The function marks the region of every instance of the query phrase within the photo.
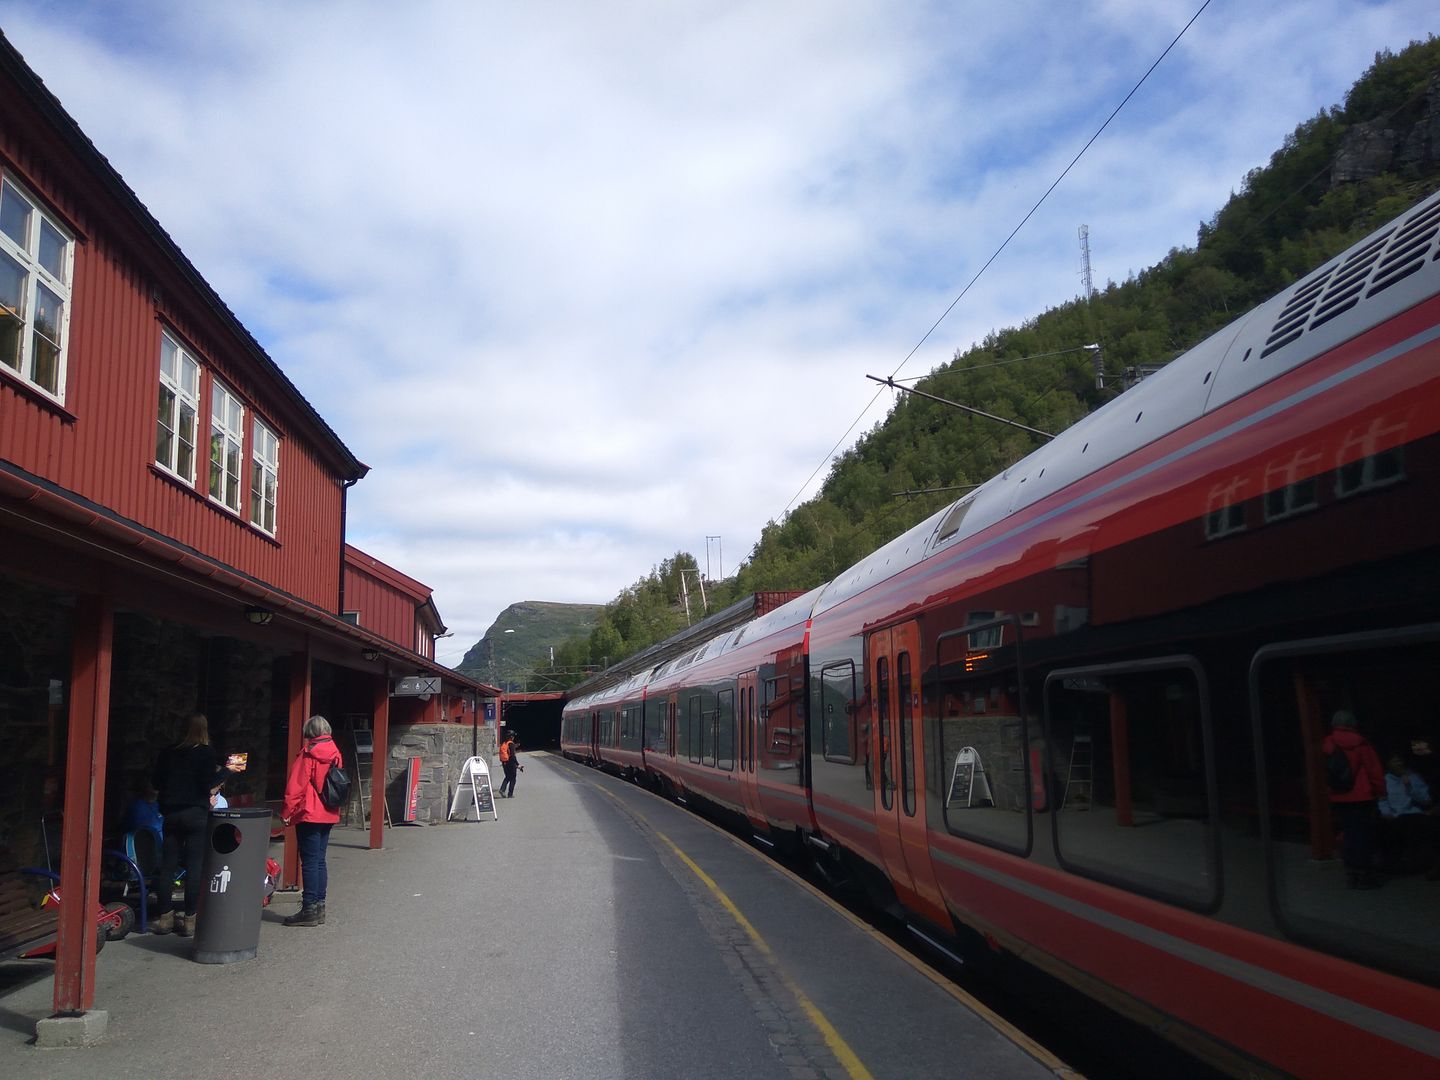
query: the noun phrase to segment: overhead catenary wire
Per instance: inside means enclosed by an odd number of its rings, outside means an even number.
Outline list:
[[[1203,0],[1200,6],[1187,22],[1048,188],[1014,228],[892,372],[891,379],[897,375],[983,275],[1110,124],[1209,6],[1212,0]],[[818,474],[826,466],[883,392],[883,388],[877,390],[831,450],[787,503],[780,516],[784,517]]]

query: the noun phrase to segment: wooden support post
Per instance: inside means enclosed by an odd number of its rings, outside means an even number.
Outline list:
[[[1320,703],[1314,688],[1298,669],[1291,675],[1299,717],[1306,783],[1307,808],[1310,827],[1311,858],[1326,861],[1334,856],[1336,830],[1325,775],[1325,763],[1321,750],[1327,730],[1321,715]],[[1278,795],[1272,790],[1270,797],[1272,808]],[[1261,807],[1260,812],[1273,812],[1271,808]]]
[[[302,729],[310,714],[311,680],[311,657],[307,642],[307,648],[292,654],[288,719],[287,762],[291,767],[300,754],[303,742]],[[300,884],[298,849],[293,825],[286,829],[282,869],[282,882],[289,887]]]
[[[1122,694],[1113,688],[1109,696],[1112,751],[1112,761],[1114,776],[1116,824],[1120,826],[1133,826],[1134,822],[1130,771],[1127,704]]]
[[[386,767],[388,759],[388,731],[390,706],[389,679],[388,672],[375,677],[373,692],[373,730],[374,750],[372,754],[370,791],[371,795],[369,847],[373,850],[383,848],[386,789]]]
[[[107,749],[113,630],[113,612],[108,595],[83,595],[78,598],[75,617],[65,773],[64,821],[62,834],[60,868],[63,902],[60,910],[53,1000],[56,1015],[75,1015],[93,1008],[95,995],[95,950]]]

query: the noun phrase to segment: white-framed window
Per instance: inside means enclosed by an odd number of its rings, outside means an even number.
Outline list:
[[[212,406],[209,481],[208,489],[210,497],[236,513],[240,513],[244,407],[240,401],[216,378],[212,383]]]
[[[1399,482],[1405,478],[1403,444],[1397,441],[1397,435],[1402,441],[1407,428],[1406,420],[1393,421],[1384,416],[1374,418],[1366,428],[1348,431],[1337,458],[1344,463],[1337,465],[1335,487],[1337,497],[1344,498],[1365,491]],[[1377,449],[1382,441],[1396,443],[1387,449]],[[1362,456],[1352,457],[1357,449]]]
[[[156,463],[192,487],[195,483],[195,475],[200,365],[194,357],[162,330],[156,437]]]
[[[1242,490],[1248,482],[1236,476],[1226,483],[1214,485],[1208,494],[1205,521],[1205,535],[1207,540],[1213,540],[1242,531],[1247,527]]]
[[[73,238],[38,207],[38,202],[6,176],[0,182],[0,361],[27,382],[63,403],[65,376],[65,354],[73,262]]]
[[[279,437],[264,423],[257,418],[253,422],[250,497],[250,522],[273,537],[276,530],[276,504],[278,484],[278,463]]]
[[[1320,459],[1319,452],[1301,448],[1288,458],[1270,462],[1266,466],[1264,484],[1266,491],[1263,502],[1265,520],[1271,523],[1318,507],[1319,482],[1315,474],[1301,478],[1304,473],[1311,472]]]

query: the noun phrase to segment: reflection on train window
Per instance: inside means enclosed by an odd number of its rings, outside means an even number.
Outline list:
[[[1241,492],[1247,482],[1238,476],[1227,483],[1214,486],[1208,495],[1205,522],[1205,535],[1207,540],[1218,539],[1244,530],[1246,526],[1245,507]]]
[[[1265,469],[1264,480],[1265,495],[1263,501],[1264,515],[1266,522],[1273,522],[1316,508],[1318,504],[1319,481],[1313,473],[1321,463],[1321,453],[1302,447],[1286,457],[1268,462]]]
[[[913,717],[911,664],[909,652],[900,652],[896,657],[897,698],[900,739],[899,760],[901,780],[902,804],[905,814],[913,817],[915,813],[915,796],[916,790],[913,751],[914,742],[912,728]]]
[[[1074,669],[1052,673],[1046,682],[1046,714],[1058,855],[1067,869],[1191,906],[1206,908],[1218,902],[1218,878],[1209,777],[1207,717],[1197,664],[1174,658],[1121,668]]]
[[[644,724],[644,750],[664,753],[668,751],[667,728],[667,703],[665,698],[651,698],[646,701],[644,708],[645,717]]]
[[[969,613],[968,622],[972,624],[991,624],[981,629],[970,633],[968,645],[972,649],[986,649],[998,647],[1002,644],[1004,621],[996,621],[996,611],[974,611]]]
[[[1365,428],[1348,431],[1337,456],[1340,462],[1336,470],[1336,496],[1345,497],[1374,488],[1396,483],[1404,478],[1403,450],[1398,443],[1402,442],[1408,425],[1405,420],[1382,416],[1373,418]],[[1396,444],[1387,449],[1376,449],[1382,441]]]
[[[856,688],[856,670],[854,660],[848,659],[825,666],[821,672],[821,728],[824,759],[849,765],[855,763],[855,730],[857,699]]]
[[[1404,476],[1402,449],[1397,447],[1378,454],[1367,456],[1341,466],[1336,472],[1336,495],[1343,497],[1399,481]]]
[[[804,746],[803,719],[797,707],[799,695],[791,691],[788,673],[764,680],[765,706],[762,717],[764,725],[761,746],[761,767],[770,770],[796,770],[796,783],[801,780],[799,765]]]
[[[707,693],[706,695],[712,704],[712,708],[704,709],[702,703],[703,728],[701,754],[701,763],[711,767],[715,766],[716,760],[715,756],[718,740],[719,710],[714,698]]]
[[[890,736],[889,711],[890,696],[889,691],[889,658],[881,655],[876,662],[874,705],[876,729],[878,733],[878,768],[881,797],[884,809],[889,810],[893,808],[893,796],[894,786],[891,761],[892,751]]]
[[[703,722],[702,701],[700,695],[691,695],[687,701],[686,732],[685,744],[688,760],[699,763],[703,738]]]
[[[1422,779],[1433,800],[1440,796],[1440,725],[1434,705],[1435,672],[1440,669],[1440,633],[1433,628],[1270,647],[1258,653],[1253,669],[1259,709],[1270,843],[1269,860],[1277,917],[1286,931],[1321,948],[1434,984],[1440,984],[1440,919],[1436,916],[1437,883],[1425,879],[1440,872],[1440,820],[1412,801],[1409,814],[1390,816],[1389,775],[1402,782],[1406,772]],[[1335,731],[1336,717],[1374,749],[1384,784],[1377,799],[1364,801],[1362,811],[1330,786],[1324,740]]]
[[[734,770],[735,737],[735,723],[734,690],[724,689],[717,694],[716,725],[715,764],[717,768],[728,771]]]
[[[626,707],[622,710],[620,735],[622,748],[632,750],[639,750],[641,744],[642,710],[639,704]]]
[[[949,832],[1020,854],[1028,853],[1031,839],[1027,770],[1027,739],[1017,667],[1000,655],[967,647],[974,632],[956,631],[941,636],[937,644],[939,683],[933,695],[939,715],[944,817]]]

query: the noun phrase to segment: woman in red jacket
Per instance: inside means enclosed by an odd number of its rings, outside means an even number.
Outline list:
[[[1331,733],[1323,742],[1322,751],[1327,761],[1332,753],[1339,751],[1346,758],[1352,780],[1348,789],[1329,792],[1332,811],[1342,831],[1342,859],[1347,871],[1347,885],[1352,888],[1373,889],[1382,883],[1375,870],[1377,800],[1386,793],[1383,770],[1375,749],[1358,731],[1358,720],[1352,711],[1341,709],[1332,714]]]
[[[331,724],[318,713],[307,720],[302,731],[305,742],[289,773],[282,810],[282,823],[286,826],[294,825],[302,868],[302,906],[300,911],[284,920],[286,926],[315,926],[325,923],[327,883],[326,851],[331,827],[339,821],[339,812],[325,807],[320,794],[330,767],[341,764],[341,756],[333,741]]]

